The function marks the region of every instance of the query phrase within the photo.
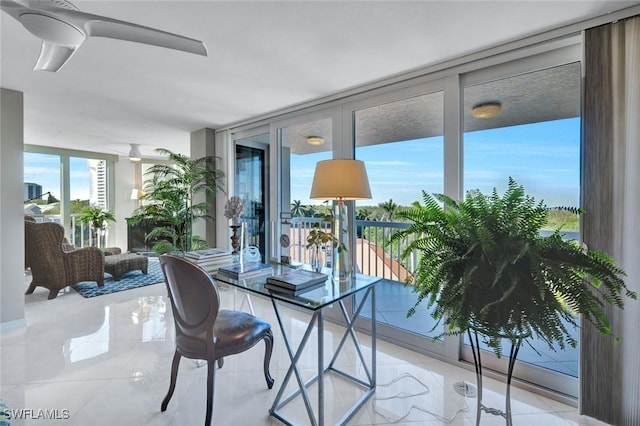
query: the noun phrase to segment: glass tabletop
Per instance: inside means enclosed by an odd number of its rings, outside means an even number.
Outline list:
[[[267,279],[271,274],[262,275],[249,277],[244,279],[235,279],[223,274],[215,272],[210,275],[218,282],[228,284],[234,287],[242,289],[311,310],[317,310],[370,287],[380,280],[381,278],[359,274],[352,274],[350,279],[343,281],[332,280],[331,268],[321,271],[328,276],[324,286],[318,287],[295,296],[271,290],[265,287]],[[273,264],[273,275],[281,274],[291,270],[291,268],[285,265]],[[299,269],[305,269],[310,270],[310,268],[306,265]]]

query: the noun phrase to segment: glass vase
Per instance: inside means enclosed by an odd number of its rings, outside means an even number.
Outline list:
[[[318,245],[312,245],[310,253],[310,261],[311,269],[315,272],[321,272],[325,264],[325,251]]]

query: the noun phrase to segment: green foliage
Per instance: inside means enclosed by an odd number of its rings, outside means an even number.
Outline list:
[[[568,211],[568,209],[558,208],[556,209],[549,209],[547,216],[547,224],[542,228],[556,230],[557,229],[565,231],[579,231],[579,212]]]
[[[307,243],[306,248],[310,248],[314,246],[320,247],[327,244],[331,244],[332,248],[341,252],[347,252],[347,248],[344,244],[340,242],[338,238],[330,232],[326,232],[322,227],[322,222],[317,222],[312,224],[310,232],[306,240]],[[325,222],[333,222],[333,215],[327,215],[323,218]]]
[[[293,217],[300,217],[305,215],[305,207],[301,202],[300,200],[294,200],[291,204],[291,213]]]
[[[378,205],[384,212],[382,220],[386,220],[391,221],[399,206],[391,199],[387,200],[389,201],[379,203],[379,205]]]
[[[79,218],[79,221],[84,224],[90,223],[94,229],[99,229],[104,227],[107,222],[115,222],[116,220],[114,213],[99,206],[95,205],[89,205],[91,206],[84,207]]]
[[[90,206],[90,204],[89,200],[83,200],[77,199],[75,200],[70,200],[70,214],[75,214],[82,213],[82,212],[85,208]],[[59,205],[58,208],[58,212],[57,212],[59,215]]]
[[[193,198],[198,194],[214,194],[219,190],[224,191],[222,182],[224,174],[215,168],[216,157],[210,156],[194,159],[162,148],[155,151],[168,156],[169,163],[155,164],[146,173],[147,178],[143,188],[145,193],[141,198],[143,205],[135,211],[131,218],[132,224],[143,223],[161,224],[147,235],[147,240],[161,239],[154,247],[154,251],[162,253],[180,251],[184,252],[192,249],[193,240],[192,231],[192,225],[195,220],[202,219],[213,219],[208,213],[209,206],[206,201],[195,203]]]
[[[417,249],[421,254],[418,265],[409,280],[414,286],[419,299],[407,315],[413,315],[416,306],[425,300],[430,307],[435,306],[432,316],[447,325],[448,333],[458,334],[472,327],[488,337],[488,345],[500,354],[500,338],[518,334],[537,336],[553,348],[556,343],[563,349],[566,342],[575,347],[576,343],[565,324],[576,325],[574,315],[580,313],[604,335],[612,332],[603,307],[609,303],[623,309],[623,295],[636,300],[637,294],[628,290],[622,278],[625,274],[606,253],[580,247],[576,242],[563,240],[558,228],[548,237],[540,236],[540,231],[547,223],[548,208],[525,194],[524,188],[510,178],[507,191],[501,198],[495,189],[489,197],[477,191],[468,192],[464,201],[458,202],[443,194],[430,195],[423,191],[423,204],[415,203],[412,209],[396,213],[412,224],[408,229],[394,233],[391,241],[399,241],[409,236],[417,236],[402,253],[405,260]],[[560,208],[575,214],[580,212],[576,209]]]

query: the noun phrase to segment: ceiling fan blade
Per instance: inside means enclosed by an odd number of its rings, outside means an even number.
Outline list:
[[[113,19],[92,14],[92,18],[85,23],[84,27],[88,36],[112,38],[146,44],[183,51],[200,55],[207,56],[207,49],[203,42],[198,40],[128,22]]]
[[[43,41],[40,54],[33,70],[55,72],[62,68],[75,52],[76,47],[61,46],[45,41]]]

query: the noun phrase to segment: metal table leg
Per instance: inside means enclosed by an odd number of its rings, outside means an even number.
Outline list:
[[[351,381],[366,390],[363,394],[337,423],[341,425],[346,424],[374,393],[376,384],[376,350],[375,301],[375,286],[368,288],[365,295],[350,318],[342,301],[338,302],[346,323],[346,329],[334,354],[326,369],[324,365],[324,322],[323,311],[319,310],[314,312],[297,350],[294,350],[283,321],[281,313],[275,298],[272,302],[283,337],[291,363],[270,410],[270,414],[285,424],[294,425],[293,421],[284,416],[280,411],[284,406],[298,396],[302,396],[311,425],[325,425],[324,378],[328,372],[333,372]],[[354,329],[355,323],[368,299],[372,302],[372,325],[371,334],[372,344],[371,365],[368,367],[361,349],[361,346]],[[354,346],[363,366],[366,376],[366,381],[348,373],[333,366],[348,337],[352,339]],[[315,324],[317,328],[318,350],[318,359],[317,374],[313,377],[304,382],[297,364],[313,330]],[[314,413],[308,394],[308,388],[317,381],[318,383],[318,414]],[[298,389],[285,397],[283,393],[291,378],[294,374],[298,385]]]

